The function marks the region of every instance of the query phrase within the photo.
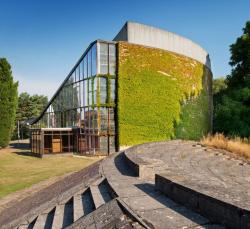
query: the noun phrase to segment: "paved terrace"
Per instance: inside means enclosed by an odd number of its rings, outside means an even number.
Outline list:
[[[94,165],[89,168],[72,175],[72,182],[69,175],[65,181],[61,181],[20,202],[1,213],[0,218],[1,228],[86,228],[195,228],[219,229],[224,228],[250,228],[250,165],[239,159],[235,158],[230,154],[206,148],[195,142],[175,141],[150,143],[133,147],[117,154],[112,155],[101,162]]]
[[[125,156],[132,170],[143,180],[153,182],[155,179],[155,189],[160,191],[173,200],[201,214],[214,222],[218,222],[230,228],[250,228],[250,165],[247,163],[227,152],[207,148],[193,142],[175,141],[168,141],[170,142],[151,143],[133,147],[129,149],[125,152]]]

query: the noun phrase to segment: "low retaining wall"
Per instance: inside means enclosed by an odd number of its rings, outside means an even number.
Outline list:
[[[197,212],[206,217],[212,221],[216,223],[220,223],[224,225],[228,228],[232,228],[233,229],[237,228],[244,229],[250,228],[250,213],[249,211],[230,204],[217,199],[182,185],[177,183],[172,180],[168,179],[167,175],[161,174],[156,174],[155,179],[155,183],[156,189],[167,195],[171,199]]]
[[[137,176],[142,179],[151,179],[151,180],[155,178],[155,174],[161,172],[162,168],[161,166],[157,166],[157,165],[151,162],[147,162],[142,159],[139,154],[141,150],[142,151],[155,146],[155,145],[166,144],[166,140],[161,142],[154,142],[146,143],[134,146],[124,150],[124,155],[126,162],[126,163],[134,173]]]

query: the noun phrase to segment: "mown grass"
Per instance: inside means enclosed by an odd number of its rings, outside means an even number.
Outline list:
[[[50,178],[60,176],[72,172],[80,170],[99,160],[98,158],[79,157],[65,156],[50,157],[41,159],[35,157],[22,155],[18,155],[17,152],[23,152],[19,150],[7,148],[5,149],[0,149],[0,198],[5,196],[16,191],[29,187],[32,185]]]
[[[229,151],[237,155],[242,156],[250,160],[250,139],[233,138],[229,138],[223,135],[224,134],[218,134],[218,133],[214,135],[209,135],[205,137],[201,140],[201,143],[207,146],[216,147],[214,148],[223,149]]]

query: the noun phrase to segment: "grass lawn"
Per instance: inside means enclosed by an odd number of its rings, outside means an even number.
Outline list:
[[[5,196],[11,193],[31,186],[32,185],[50,178],[66,174],[72,172],[77,171],[99,160],[99,158],[95,157],[78,157],[66,156],[48,157],[43,159],[30,156],[20,155],[16,152],[22,152],[22,150],[10,148],[5,149],[0,149],[0,199]]]

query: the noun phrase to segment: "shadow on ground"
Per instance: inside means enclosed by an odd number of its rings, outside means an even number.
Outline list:
[[[142,183],[140,184],[135,184],[135,186],[160,203],[164,205],[168,208],[183,216],[197,224],[201,226],[203,227],[201,228],[208,229],[213,228],[220,229],[225,228],[220,226],[215,225],[208,220],[202,216],[183,206],[173,201],[166,196],[155,190],[155,185],[148,183]]]
[[[18,143],[19,142],[14,142],[9,144],[9,147],[13,149],[19,149],[23,150],[27,149],[27,151],[30,147],[30,145],[28,141],[21,141]]]
[[[131,170],[127,164],[128,163],[125,163],[126,158],[123,152],[119,154],[114,158],[114,162],[116,167],[122,175],[127,176],[134,177],[136,176],[134,172]]]
[[[33,153],[30,151],[16,151],[11,153],[14,153],[21,156],[29,156],[41,158],[41,156],[37,153]]]
[[[20,151],[15,151],[11,152],[14,153],[18,155],[25,156],[31,156],[40,157],[40,155],[35,153],[32,153],[30,150],[30,145],[28,140],[20,140],[20,142],[16,141],[12,142],[9,144],[9,148],[18,150],[22,150]]]

